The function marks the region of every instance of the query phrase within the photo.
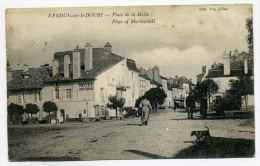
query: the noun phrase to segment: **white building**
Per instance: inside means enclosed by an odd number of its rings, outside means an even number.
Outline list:
[[[140,79],[139,74],[134,61],[117,55],[112,52],[112,46],[108,42],[103,48],[95,48],[90,44],[88,43],[82,48],[77,47],[73,50],[57,52],[54,55],[52,70],[52,74],[45,68],[35,69],[35,73],[32,68],[27,74],[23,71],[15,72],[17,76],[13,76],[12,80],[8,82],[8,101],[26,106],[27,103],[34,103],[38,104],[41,110],[39,115],[45,115],[42,111],[42,106],[45,101],[52,101],[56,103],[58,107],[58,117],[65,119],[72,119],[81,117],[86,118],[96,118],[101,116],[104,117],[107,104],[109,103],[109,96],[120,95],[126,99],[124,107],[133,107],[137,98],[145,91],[143,87],[140,88],[142,78]],[[145,90],[149,86],[145,86]]]

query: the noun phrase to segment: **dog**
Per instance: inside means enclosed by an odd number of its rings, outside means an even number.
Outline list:
[[[205,129],[206,127],[206,130],[199,130],[193,131],[191,132],[191,136],[195,136],[195,144],[200,145],[204,144],[208,144],[211,143],[211,137],[210,132],[208,127],[206,125]]]

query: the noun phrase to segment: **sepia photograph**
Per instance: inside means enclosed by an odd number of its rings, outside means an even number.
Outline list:
[[[53,161],[131,160],[164,159],[203,159],[236,158],[255,158],[255,152],[254,46],[253,37],[253,4],[233,4],[213,5],[199,5],[126,6],[27,8],[9,8],[5,9],[6,53],[7,115],[8,157],[10,162]]]

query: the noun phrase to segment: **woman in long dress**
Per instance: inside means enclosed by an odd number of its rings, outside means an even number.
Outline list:
[[[152,107],[149,101],[149,99],[148,101],[145,97],[140,103],[140,107],[142,111],[141,120],[141,124],[144,125],[148,125],[149,115],[149,114],[152,109]]]

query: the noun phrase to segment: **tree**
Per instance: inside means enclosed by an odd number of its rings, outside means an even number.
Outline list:
[[[194,90],[194,95],[196,100],[199,101],[202,106],[207,107],[207,109],[203,108],[201,113],[204,119],[205,117],[206,119],[206,113],[205,111],[209,110],[210,103],[212,95],[216,93],[217,92],[219,88],[217,84],[211,79],[207,79],[203,81],[198,83],[197,84]],[[205,102],[206,100],[206,104]]]
[[[15,113],[22,114],[24,111],[23,106],[17,104],[11,103],[8,105],[8,112],[11,113]]]
[[[140,103],[144,98],[144,96],[140,96],[140,97],[136,99],[135,104],[136,109],[138,106],[139,108]]]
[[[238,80],[235,80],[231,81],[231,86],[230,90],[240,97],[241,101],[242,100],[242,96],[243,97],[245,105],[245,110],[248,111],[248,96],[249,94],[253,94],[254,92],[254,81],[249,77],[251,76],[243,75],[238,77]]]
[[[122,109],[125,103],[125,98],[117,96],[117,95],[113,96],[110,96],[109,99],[110,104],[108,104],[108,107],[110,107],[116,110],[116,118],[118,118],[118,107],[120,112],[121,110],[122,112]]]
[[[32,114],[35,114],[39,112],[40,111],[38,105],[29,103],[30,104],[26,104],[25,108],[25,112],[31,114],[31,118],[32,118]]]
[[[21,116],[24,112],[23,106],[17,104],[11,103],[8,105],[8,112],[9,120],[10,120],[15,123],[16,123],[20,122],[21,118]]]
[[[49,115],[49,122],[51,122],[51,116],[50,118],[51,112],[57,112],[58,109],[56,104],[55,103],[50,101],[46,101],[45,103],[44,101],[43,107],[43,111],[47,112]]]
[[[246,22],[246,27],[248,31],[247,39],[249,54],[253,55],[253,47],[254,49],[253,42],[253,23],[252,18],[248,18]]]
[[[164,103],[165,99],[167,96],[167,95],[164,90],[160,87],[155,87],[157,88],[152,88],[145,93],[144,96],[144,97],[148,99],[151,104],[153,108],[154,112],[157,112],[158,104],[160,104],[160,105]]]

